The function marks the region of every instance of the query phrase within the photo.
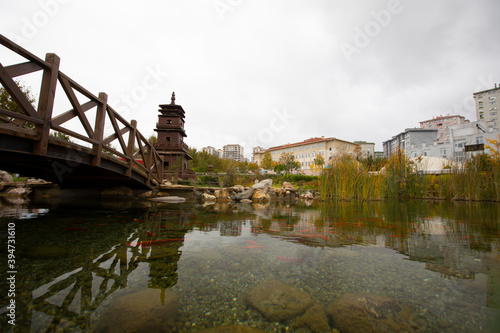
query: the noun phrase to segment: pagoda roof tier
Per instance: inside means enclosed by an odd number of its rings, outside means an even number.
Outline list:
[[[185,113],[181,105],[173,104],[163,104],[158,106],[161,108],[158,111],[165,115],[166,114],[170,113],[178,115],[181,115],[183,118]]]
[[[184,130],[185,129],[175,128],[165,128],[159,127],[161,128],[155,128],[154,131],[159,132],[176,133],[178,133],[184,137],[187,137],[187,135]]]

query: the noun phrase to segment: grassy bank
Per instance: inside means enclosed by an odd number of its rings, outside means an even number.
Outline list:
[[[330,197],[345,200],[381,200],[387,198],[397,198],[401,199],[420,198],[459,200],[477,200],[500,201],[500,166],[499,159],[494,156],[480,155],[474,157],[462,166],[448,166],[449,173],[440,175],[429,175],[418,172],[414,163],[403,154],[399,154],[390,158],[380,172],[370,172],[353,157],[347,155],[337,156],[328,169],[323,170],[320,180],[320,187],[323,198]]]

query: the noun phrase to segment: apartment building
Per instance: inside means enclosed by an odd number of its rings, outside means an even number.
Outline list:
[[[488,122],[490,121],[494,121],[498,124],[498,110],[500,98],[500,87],[495,82],[494,88],[492,89],[482,91],[473,93],[473,97],[475,102],[477,120],[480,120]]]
[[[252,148],[252,163],[259,163],[263,158],[264,152],[265,154],[265,150],[263,147],[257,146]],[[262,154],[259,152],[263,152]]]
[[[469,157],[476,154],[485,153],[491,153],[487,148],[485,144],[487,139],[498,139],[500,132],[496,126],[494,121],[478,121],[474,122],[465,122],[461,124],[450,126],[450,142],[438,143],[437,138],[438,129],[408,129],[389,140],[384,143],[384,156],[389,157],[399,150],[409,157],[415,157],[424,156],[444,158],[457,162],[463,162]]]
[[[444,116],[440,115],[441,116],[433,117],[432,119],[420,122],[420,128],[425,129],[438,129],[436,142],[439,144],[450,143],[451,139],[450,126],[460,125],[469,122],[469,120],[466,120],[465,117],[458,115],[448,115]]]
[[[362,141],[355,141],[353,142],[359,146],[359,153],[362,158],[375,157],[375,144],[370,142]]]
[[[330,138],[323,137],[310,138],[301,142],[287,144],[270,148],[264,151],[260,151],[254,152],[254,159],[257,163],[261,162],[263,157],[266,152],[270,153],[273,160],[278,161],[281,155],[285,153],[290,153],[295,156],[295,160],[299,162],[301,166],[301,171],[305,171],[310,170],[315,160],[318,156],[322,156],[327,166],[329,160],[335,156],[344,153],[355,154],[358,148],[359,151],[359,145],[355,143],[330,137]]]
[[[433,145],[437,140],[438,133],[438,129],[412,128],[414,129],[407,129],[403,132],[393,137],[389,140],[383,142],[383,147],[384,157],[388,158],[396,154],[399,152],[403,152],[406,156],[411,156],[410,150],[412,147],[418,146],[423,147],[429,145]]]
[[[216,155],[216,156],[218,155],[217,150],[217,149],[211,146],[206,146],[208,147],[204,147],[203,146],[202,151],[212,155]]]
[[[223,146],[223,149],[222,158],[235,160],[236,161],[244,162],[245,161],[244,154],[244,149],[241,145],[237,144],[230,144]]]

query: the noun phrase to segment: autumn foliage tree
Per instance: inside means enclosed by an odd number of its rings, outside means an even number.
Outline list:
[[[260,164],[260,167],[265,170],[272,170],[275,164],[272,158],[272,156],[270,152],[266,152]]]

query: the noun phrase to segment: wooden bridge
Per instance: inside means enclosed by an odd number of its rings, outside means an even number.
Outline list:
[[[59,70],[60,59],[56,54],[48,53],[44,61],[0,34],[0,47],[5,51],[13,52],[28,61],[4,67],[0,62],[0,82],[17,106],[17,110],[0,109],[0,169],[31,177],[36,177],[55,182],[66,188],[81,187],[111,187],[120,185],[138,188],[150,188],[161,183],[163,178],[163,159],[148,140],[137,130],[137,123],[134,119],[129,123],[107,104],[107,94],[100,92],[97,97]],[[37,109],[33,106],[18,85],[15,78],[42,70],[39,98]],[[66,104],[70,103],[72,109],[56,114],[54,108],[57,86],[62,87],[64,94],[58,93],[58,102],[62,97]],[[88,99],[84,103],[80,103],[77,92],[80,99]]]

